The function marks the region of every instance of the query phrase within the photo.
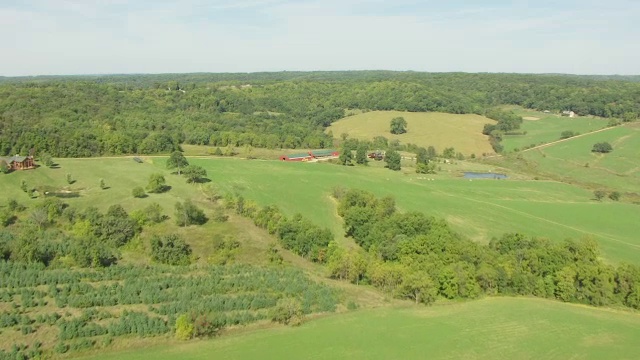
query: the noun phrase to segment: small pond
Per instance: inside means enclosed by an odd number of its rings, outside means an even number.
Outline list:
[[[464,178],[467,179],[506,179],[508,175],[495,173],[469,172],[464,172]]]

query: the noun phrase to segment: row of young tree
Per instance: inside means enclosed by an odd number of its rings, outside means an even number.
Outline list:
[[[143,266],[114,266],[96,271],[91,269],[46,268],[41,264],[0,261],[0,302],[6,305],[0,315],[0,329],[15,329],[35,339],[47,341],[47,346],[14,344],[14,351],[0,351],[0,358],[34,358],[99,346],[108,346],[114,338],[124,336],[151,337],[179,331],[184,323],[191,328],[187,338],[212,336],[225,327],[249,324],[264,319],[279,321],[318,312],[334,311],[338,302],[337,293],[325,285],[311,281],[301,270],[285,267],[259,267],[246,265],[193,267]],[[138,310],[120,310],[122,305],[135,306]],[[285,312],[290,304],[295,304],[292,314]]]
[[[407,297],[419,302],[429,303],[440,297],[449,299],[474,298],[484,295],[529,295],[597,306],[620,305],[640,310],[640,266],[625,264],[616,266],[603,262],[596,242],[591,239],[556,241],[513,233],[492,239],[488,245],[482,245],[465,238],[453,231],[445,221],[417,212],[401,213],[397,211],[394,199],[390,197],[376,198],[373,194],[358,190],[337,189],[334,194],[339,201],[338,212],[344,221],[345,234],[353,239],[363,250],[347,250],[333,243],[328,247],[327,264],[332,277],[348,280],[354,283],[369,283],[399,297]]]
[[[589,78],[539,75],[483,74],[442,74],[375,72],[338,73],[254,74],[219,75],[213,74],[174,75],[174,80],[156,76],[52,78],[6,81],[0,83],[0,155],[26,154],[33,148],[57,157],[81,157],[107,154],[166,153],[177,150],[182,143],[222,146],[251,146],[261,148],[323,148],[332,146],[332,137],[322,130],[344,115],[344,109],[419,111],[439,111],[453,113],[472,113],[486,115],[499,121],[496,130],[509,131],[514,123],[503,116],[496,116],[494,108],[504,104],[518,105],[534,109],[555,111],[572,110],[579,114],[635,120],[640,112],[638,94],[640,83],[624,81],[600,81]],[[160,78],[167,82],[163,85],[157,84]]]

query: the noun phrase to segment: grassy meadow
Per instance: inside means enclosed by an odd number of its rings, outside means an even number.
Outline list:
[[[563,117],[557,114],[546,113],[527,109],[510,107],[508,108],[524,118],[524,120],[519,131],[526,131],[526,135],[505,135],[501,143],[503,145],[505,152],[511,152],[517,149],[521,150],[533,144],[538,145],[558,140],[560,140],[560,134],[564,131],[571,131],[583,134],[604,128],[608,125],[608,120],[594,117],[577,117],[575,118]]]
[[[484,153],[493,153],[487,137],[481,133],[484,125],[495,121],[482,116],[470,114],[452,114],[432,112],[427,113],[390,111],[373,111],[346,117],[333,123],[326,131],[332,131],[334,137],[339,138],[341,134],[346,133],[352,138],[370,140],[377,136],[383,136],[391,140],[398,139],[402,144],[412,143],[423,147],[434,146],[437,152],[441,152],[448,147],[454,147],[456,151],[468,156],[472,154],[480,155]],[[390,134],[390,121],[396,117],[403,117],[407,122],[407,133],[399,135]]]
[[[593,188],[606,188],[623,192],[638,192],[640,181],[640,123],[635,123],[608,129],[604,131],[590,134],[522,153],[525,160],[535,164],[537,172],[565,181],[583,184]],[[613,146],[613,151],[607,154],[591,153],[592,145],[599,142],[608,142]]]
[[[376,164],[369,167],[345,167],[324,163],[290,163],[274,161],[227,159],[190,158],[191,163],[205,167],[209,178],[223,190],[239,193],[261,205],[277,205],[287,214],[301,213],[318,224],[331,228],[338,239],[342,236],[341,220],[336,214],[334,201],[330,195],[335,186],[361,188],[381,196],[390,195],[395,197],[400,208],[406,211],[415,210],[446,219],[459,232],[477,241],[485,242],[506,232],[519,232],[559,240],[592,236],[599,242],[606,257],[613,261],[622,260],[636,262],[640,259],[640,240],[636,235],[640,207],[629,203],[608,201],[595,202],[591,191],[558,182],[520,179],[516,176],[510,180],[465,180],[458,176],[460,169],[501,170],[478,164],[460,162],[456,165],[442,164],[442,171],[435,175],[421,175],[410,172],[392,172]],[[121,203],[129,211],[157,201],[171,217],[175,202],[190,197],[199,205],[211,211],[196,185],[187,184],[183,178],[169,173],[164,167],[164,158],[146,158],[145,164],[138,164],[129,158],[59,159],[60,169],[39,168],[33,171],[16,172],[1,178],[5,189],[0,198],[13,198],[26,203],[37,201],[29,199],[18,187],[23,178],[32,186],[49,184],[76,190],[76,196],[64,200],[79,207],[96,206],[104,210],[111,204]],[[202,227],[177,228],[171,220],[152,228],[149,233],[173,231],[183,233],[194,248],[194,254],[208,254],[211,237],[235,234],[263,252],[271,239],[261,231],[246,231],[250,227],[245,219],[232,217],[230,222],[221,224],[210,221]],[[135,186],[144,186],[150,174],[156,172],[164,173],[171,190],[163,194],[151,194],[145,199],[133,199],[131,189]],[[65,173],[70,173],[78,181],[70,186],[65,183]],[[104,178],[110,189],[102,190],[99,186],[99,178]],[[342,239],[347,246],[352,243]]]
[[[477,301],[428,307],[386,308],[359,311],[321,318],[304,324],[298,328],[279,328],[225,336],[218,338],[181,343],[170,342],[160,346],[91,355],[98,359],[210,359],[287,359],[501,359],[637,359],[640,355],[640,345],[637,341],[637,334],[640,329],[640,314],[593,308],[539,299],[523,298],[487,298]]]

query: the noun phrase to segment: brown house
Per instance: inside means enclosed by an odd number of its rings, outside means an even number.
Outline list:
[[[0,157],[0,162],[6,162],[10,170],[21,170],[32,169],[36,167],[34,161],[33,156],[21,156],[17,155],[12,157]]]

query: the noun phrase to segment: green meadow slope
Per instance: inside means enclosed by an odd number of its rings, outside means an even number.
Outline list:
[[[470,359],[637,359],[640,355],[640,345],[637,341],[637,335],[640,330],[640,314],[593,308],[539,299],[521,298],[488,298],[471,302],[430,307],[386,308],[358,311],[337,316],[331,316],[309,322],[298,328],[281,328],[256,331],[207,340],[179,344],[174,342],[152,348],[136,349],[104,354],[94,354],[97,359],[215,359]]]
[[[528,167],[539,174],[563,181],[583,185],[594,189],[601,188],[630,193],[638,193],[640,181],[640,123],[633,123],[581,136],[523,152],[522,157]],[[613,151],[607,154],[591,153],[593,145],[600,142],[608,142],[613,146]]]
[[[331,228],[336,236],[342,236],[341,222],[335,211],[335,205],[330,195],[335,186],[359,188],[382,196],[393,195],[401,209],[421,211],[448,220],[457,231],[477,241],[485,242],[506,232],[520,232],[558,240],[591,236],[599,242],[606,257],[613,261],[640,262],[640,240],[637,235],[640,207],[629,203],[607,201],[599,202],[593,201],[591,191],[559,182],[523,180],[464,180],[447,171],[446,167],[437,175],[422,175],[390,171],[380,167],[346,167],[321,163],[288,163],[284,162],[230,159],[190,158],[191,163],[207,168],[208,177],[225,191],[237,192],[261,205],[277,205],[287,214],[301,213],[318,224]],[[205,207],[198,185],[188,185],[183,178],[169,173],[165,168],[163,158],[149,158],[145,164],[137,164],[129,158],[97,159],[60,159],[61,169],[40,168],[34,171],[16,172],[0,178],[6,190],[0,196],[0,201],[6,198],[15,198],[21,202],[33,202],[18,187],[23,178],[31,185],[46,184],[65,186],[65,174],[70,172],[77,181],[69,188],[78,191],[77,196],[65,199],[68,203],[84,207],[93,205],[105,210],[111,204],[122,203],[127,210],[144,207],[152,202],[158,202],[169,216],[173,215],[174,202],[190,197]],[[212,234],[232,231],[241,234],[245,225],[239,220],[223,224],[207,223],[204,227],[189,231],[189,241],[205,250]],[[144,199],[133,199],[131,189],[135,186],[145,186],[149,175],[155,172],[164,173],[172,189],[164,194],[154,194]],[[104,178],[110,189],[102,191],[98,185],[99,178]],[[266,246],[267,241],[262,234],[254,234]],[[158,226],[157,231],[167,231],[171,225]]]
[[[460,152],[467,156],[473,154],[477,155],[494,152],[489,143],[488,137],[482,134],[482,129],[486,123],[495,123],[495,121],[482,116],[470,114],[453,114],[434,112],[373,111],[346,117],[333,123],[326,131],[332,131],[335,138],[346,132],[352,138],[364,140],[370,140],[377,136],[383,136],[391,140],[398,140],[404,144],[411,143],[424,147],[433,146],[440,154],[446,147],[454,147],[456,151]],[[396,117],[403,117],[407,122],[407,133],[399,135],[390,134],[390,121]]]
[[[609,121],[608,119],[589,117],[583,117],[571,118],[558,115],[520,108],[507,107],[518,115],[522,116],[524,119],[519,131],[526,132],[526,134],[520,135],[505,135],[501,143],[503,145],[505,152],[511,152],[517,149],[521,150],[532,145],[539,145],[559,140],[560,136],[563,131],[571,131],[575,133],[583,134],[601,129],[606,127]]]

